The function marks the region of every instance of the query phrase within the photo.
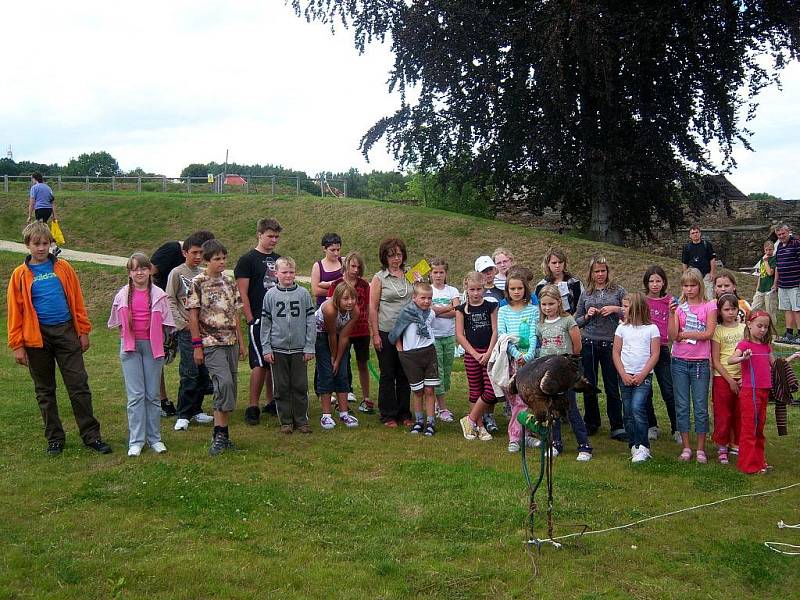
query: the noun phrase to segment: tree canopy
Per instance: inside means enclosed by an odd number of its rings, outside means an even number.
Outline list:
[[[108,177],[121,174],[120,168],[116,159],[106,151],[83,153],[76,158],[72,158],[62,170],[62,174],[76,176],[99,176]]]
[[[731,151],[738,142],[748,146],[746,122],[755,115],[757,92],[778,80],[780,69],[800,51],[800,2],[780,0],[585,1],[555,0],[291,0],[297,15],[353,30],[356,48],[362,53],[369,42],[389,42],[395,59],[388,86],[401,92],[400,108],[371,127],[361,140],[364,154],[383,137],[401,165],[426,170],[440,168],[495,192],[497,197],[516,197],[535,210],[553,206],[603,240],[618,240],[625,230],[648,237],[655,224],[679,225],[687,206],[691,211],[718,202],[719,191],[702,175],[735,166]],[[718,165],[708,157],[712,143],[722,151]]]

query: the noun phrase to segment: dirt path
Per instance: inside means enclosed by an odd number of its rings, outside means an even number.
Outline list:
[[[59,256],[70,261],[87,262],[119,267],[125,267],[128,259],[124,257],[81,251],[64,248]],[[0,250],[8,251],[25,254],[29,253],[26,247],[23,243],[0,240]],[[308,276],[298,275],[297,280],[304,283],[310,283],[312,279]],[[226,270],[226,273],[233,277],[233,270]]]

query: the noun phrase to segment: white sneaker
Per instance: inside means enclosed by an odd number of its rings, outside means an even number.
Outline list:
[[[129,447],[128,454],[129,457],[135,457],[140,455],[142,451],[143,447],[142,445],[134,444]]]
[[[159,454],[161,454],[167,452],[167,449],[164,443],[159,441],[152,444],[151,445],[151,449],[155,452]]]
[[[356,403],[357,401],[357,399],[354,393],[353,392],[349,392],[347,397],[348,401],[348,403]]]
[[[527,435],[525,441],[526,447],[531,448],[539,448],[542,443],[540,439],[536,437],[530,436],[532,435]]]
[[[352,415],[349,412],[339,417],[342,423],[343,423],[349,428],[358,427],[359,423],[358,419]]]
[[[580,462],[587,462],[591,460],[592,458],[592,453],[584,451],[582,451],[578,453],[576,460]]]
[[[520,446],[519,442],[515,441],[510,441],[508,445],[508,452],[513,453],[519,452],[520,450]]]
[[[183,430],[184,431],[188,430],[189,426],[189,420],[182,418],[178,418],[174,426],[174,431],[179,431]]]
[[[201,412],[194,415],[192,418],[196,423],[205,424],[212,423],[214,420],[213,416],[209,415],[205,413]]]
[[[675,443],[682,444],[682,438],[681,433],[677,431],[673,433],[672,438],[675,442]]]
[[[337,425],[331,415],[323,415],[320,419],[320,424],[323,429],[329,430],[334,428]]]
[[[650,452],[648,448],[644,446],[639,446],[636,450],[631,459],[632,463],[639,463],[647,461],[651,456]]]
[[[554,458],[558,456],[559,454],[559,450],[554,447],[548,448],[550,449],[545,450],[545,457],[550,457],[551,453]]]
[[[477,436],[480,441],[489,441],[493,439],[493,437],[487,430],[483,425],[478,425],[478,431]]]
[[[654,427],[650,427],[648,430],[648,440],[651,441],[657,440],[659,436],[660,432],[660,431],[659,427],[655,426]]]

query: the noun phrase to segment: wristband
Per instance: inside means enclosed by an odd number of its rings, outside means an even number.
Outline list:
[[[202,346],[202,338],[192,338],[191,343],[192,341],[192,347],[195,348],[201,348]]]

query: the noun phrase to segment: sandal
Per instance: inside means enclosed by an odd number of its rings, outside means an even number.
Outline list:
[[[398,426],[397,422],[394,420],[387,420],[384,422],[384,426],[388,428],[397,428]]]
[[[729,463],[728,452],[726,451],[719,451],[718,454],[718,460],[720,464],[724,465],[728,465]]]
[[[687,462],[691,459],[692,451],[690,448],[683,448],[683,450],[679,456],[679,459],[682,461]]]
[[[706,464],[707,462],[707,456],[704,450],[697,450],[696,453],[696,462],[700,464]]]

